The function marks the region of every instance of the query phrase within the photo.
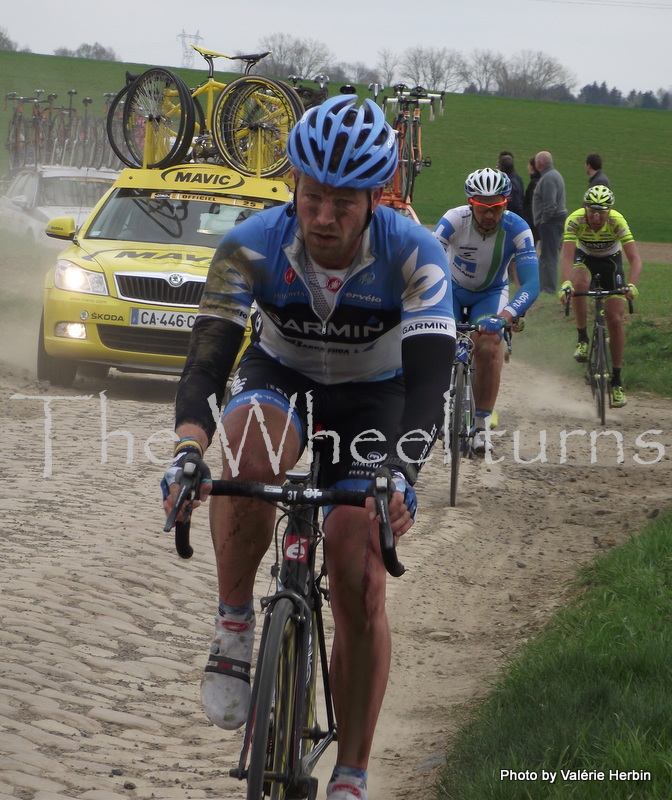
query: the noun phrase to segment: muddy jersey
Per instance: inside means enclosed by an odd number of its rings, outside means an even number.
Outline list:
[[[611,209],[604,225],[597,231],[593,231],[588,224],[585,208],[581,207],[569,215],[565,223],[564,242],[573,242],[581,250],[591,256],[602,257],[614,255],[621,250],[622,245],[635,241],[625,218],[618,212]]]
[[[523,219],[513,212],[505,211],[495,232],[485,237],[474,228],[471,206],[467,205],[448,210],[434,228],[434,235],[442,244],[447,252],[452,279],[457,286],[472,292],[496,291],[508,285],[508,266],[515,257],[516,267],[520,288],[503,310],[507,310],[515,317],[526,312],[539,294],[538,261],[532,234],[528,225]]]
[[[325,307],[320,288],[310,288],[314,274],[308,275],[305,250],[295,217],[285,205],[256,214],[227,233],[218,248],[211,264],[198,315],[219,317],[245,326],[254,300],[260,323],[256,332],[258,347],[283,364],[321,383],[380,380],[401,374],[401,339],[427,333],[455,337],[450,276],[445,255],[440,245],[425,228],[386,207],[378,207],[365,234],[359,252],[350,267],[331,279],[325,289],[334,293],[334,302]]]

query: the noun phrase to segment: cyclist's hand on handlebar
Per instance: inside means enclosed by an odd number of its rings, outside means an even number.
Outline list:
[[[395,499],[395,495],[398,495],[397,502],[400,503],[400,512],[403,517],[402,506],[407,510],[412,525],[417,515],[417,496],[414,487],[409,483],[404,475],[399,471],[393,469],[390,470],[394,487],[393,495],[390,504],[390,511],[391,517],[393,520],[392,508],[392,504]]]
[[[184,463],[188,460],[195,465],[192,478],[193,484],[199,486],[198,497],[194,491],[188,492],[187,503],[188,511],[181,509],[177,517],[178,522],[188,518],[189,510],[198,506],[200,501],[204,501],[209,495],[212,488],[212,480],[210,470],[203,460],[200,446],[196,442],[176,448],[172,465],[167,469],[161,482],[162,491],[166,515],[170,514],[183,483],[183,471]]]
[[[391,484],[390,488],[391,494],[388,505],[388,512],[391,526],[395,537],[399,537],[408,531],[413,524],[417,514],[417,497],[413,486],[400,469],[394,465],[386,464],[381,469],[388,471],[391,478]],[[376,519],[375,503],[372,497],[367,499],[366,507],[372,520]]]
[[[490,316],[479,321],[479,332],[489,334],[499,334],[507,326],[507,321],[505,318],[498,316]]]
[[[625,286],[625,292],[627,297],[632,300],[638,297],[639,292],[635,284],[630,283]]]
[[[572,282],[568,280],[563,282],[561,287],[557,294],[560,301],[564,304],[566,304],[569,296],[573,293],[574,289]]]

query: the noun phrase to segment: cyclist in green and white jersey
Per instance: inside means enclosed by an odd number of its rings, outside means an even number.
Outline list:
[[[636,243],[625,218],[613,208],[614,194],[608,186],[598,185],[588,189],[584,196],[584,205],[568,216],[565,225],[561,262],[562,287],[559,294],[562,303],[566,302],[565,288],[579,292],[587,292],[594,278],[599,275],[601,289],[610,290],[626,287],[626,295],[610,297],[604,302],[613,368],[612,385],[612,407],[624,407],[627,402],[622,383],[621,373],[625,339],[623,324],[626,298],[635,298],[638,293],[637,286],[641,273],[642,264]],[[578,333],[578,343],[573,357],[579,362],[587,361],[589,345],[587,330],[587,308],[586,297],[575,297],[573,301],[574,315]],[[622,252],[629,261],[629,274],[627,284],[624,275]]]

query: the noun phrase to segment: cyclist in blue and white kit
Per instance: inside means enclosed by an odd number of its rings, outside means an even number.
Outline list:
[[[511,182],[506,174],[498,170],[486,168],[470,173],[464,185],[469,204],[448,210],[435,227],[434,234],[444,247],[448,255],[452,279],[453,303],[458,322],[465,308],[468,322],[480,325],[480,332],[474,335],[476,368],[474,378],[475,419],[474,452],[484,453],[491,448],[489,433],[492,415],[498,392],[503,361],[502,330],[507,323],[515,323],[530,308],[540,293],[537,255],[530,227],[520,216],[506,210],[507,198],[511,191]],[[513,297],[509,298],[508,267],[514,259],[520,286]]]
[[[221,421],[236,464],[224,454],[223,477],[281,483],[286,470],[294,466],[318,422],[340,446],[324,476],[325,485],[366,489],[377,466],[384,462],[392,470],[397,488],[390,502],[390,517],[397,536],[411,528],[416,506],[413,483],[438,434],[450,371],[436,369],[436,363],[450,364],[454,356],[455,331],[449,270],[444,250],[425,228],[380,204],[383,187],[397,168],[397,143],[381,109],[374,103],[340,95],[307,112],[290,133],[286,150],[294,169],[294,203],[257,213],[225,235],[213,258],[176,400],[176,431],[179,438],[173,467],[166,472],[166,511],[172,506],[179,469],[186,453],[203,454],[216,431],[209,397],[219,406],[254,301],[257,310],[254,339],[241,359]],[[325,521],[326,556],[335,629],[330,675],[338,726],[338,759],[326,792],[329,800],[366,800],[366,771],[374,730],[387,683],[391,652],[390,633],[385,610],[385,576],[371,510],[342,506],[330,511]],[[272,539],[274,509],[258,501],[217,496],[209,502],[219,584],[219,614],[200,695],[207,715],[217,725],[231,730],[244,724],[250,695],[249,674],[254,628],[253,588],[257,568]],[[208,496],[208,482],[202,485],[201,500]]]

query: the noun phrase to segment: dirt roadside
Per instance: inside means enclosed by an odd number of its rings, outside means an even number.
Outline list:
[[[0,800],[50,800],[67,797],[89,800],[215,798],[230,800],[244,797],[243,787],[227,776],[240,747],[240,734],[224,734],[206,722],[198,702],[198,684],[208,644],[215,597],[214,571],[204,513],[196,527],[194,559],[182,563],[173,553],[169,535],[162,533],[157,483],[168,455],[174,380],[114,374],[104,382],[86,378],[69,391],[38,383],[26,365],[33,363],[34,321],[27,316],[9,339],[4,322],[0,372],[1,469],[4,554],[0,578]],[[571,385],[513,359],[504,369],[496,463],[464,462],[458,508],[450,509],[447,498],[448,471],[439,448],[421,475],[419,521],[400,546],[407,574],[389,583],[389,612],[394,644],[392,673],[374,747],[369,794],[371,800],[428,800],[461,704],[487,691],[490,678],[568,597],[567,582],[577,567],[637,533],[671,501],[672,403],[636,394],[625,409],[610,411],[606,429],[597,427],[589,392],[578,373]],[[328,755],[319,771],[323,779],[333,762]],[[267,591],[267,578],[261,577],[256,597]]]

